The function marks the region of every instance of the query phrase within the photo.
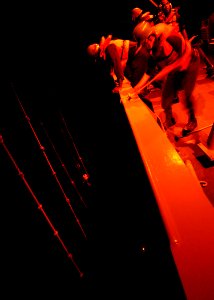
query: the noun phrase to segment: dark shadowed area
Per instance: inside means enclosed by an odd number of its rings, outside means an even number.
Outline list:
[[[155,200],[133,137],[118,96],[111,93],[112,82],[106,74],[98,76],[96,68],[88,59],[85,51],[89,43],[99,42],[101,35],[111,34],[123,38],[129,38],[131,34],[130,10],[137,6],[144,8],[140,1],[110,1],[104,3],[80,3],[78,7],[60,2],[43,3],[13,4],[8,3],[5,9],[5,22],[2,31],[2,75],[0,125],[1,142],[0,155],[0,169],[2,197],[2,232],[3,290],[7,297],[14,295],[23,299],[44,296],[48,299],[56,296],[62,299],[82,299],[85,295],[98,299],[110,298],[115,296],[122,300],[126,296],[132,299],[153,299],[158,293],[158,298],[184,300],[185,296],[170,251],[168,239]],[[190,31],[197,34],[200,19],[210,14],[212,1],[205,1],[203,7],[192,0],[182,1]],[[156,11],[154,7],[148,0],[144,10]],[[75,264],[85,274],[81,279]],[[84,174],[89,175],[89,180],[85,180]]]

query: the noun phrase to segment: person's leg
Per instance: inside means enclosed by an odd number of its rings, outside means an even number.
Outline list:
[[[188,122],[183,129],[182,134],[184,136],[188,134],[192,131],[197,127],[197,120],[195,115],[194,104],[194,100],[193,91],[195,87],[196,82],[200,66],[200,61],[199,54],[196,53],[196,55],[193,59],[188,69],[185,73],[185,75],[183,79],[183,87],[185,98],[185,104],[188,111]]]
[[[176,123],[172,113],[172,108],[173,100],[175,96],[176,91],[175,88],[175,78],[176,78],[174,74],[169,74],[164,82],[163,81],[162,88],[161,105],[164,110],[165,114],[165,120],[164,125],[165,129],[172,126]]]

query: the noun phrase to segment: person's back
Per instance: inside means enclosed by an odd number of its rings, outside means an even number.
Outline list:
[[[115,85],[112,90],[113,93],[118,93],[122,86],[125,75],[131,83],[134,86],[142,76],[145,71],[147,67],[147,52],[143,49],[138,49],[138,45],[136,41],[126,40],[115,38],[110,35],[106,38],[102,37],[99,44],[92,44],[87,47],[87,51],[88,55],[92,57],[98,63],[103,66],[101,67],[106,71],[105,74],[109,74],[114,80]]]

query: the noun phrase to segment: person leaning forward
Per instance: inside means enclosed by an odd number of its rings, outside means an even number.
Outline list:
[[[105,61],[105,65],[109,70],[109,75],[113,77],[115,85],[111,92],[115,93],[119,93],[123,83],[125,75],[131,83],[136,84],[140,78],[141,78],[147,67],[145,64],[140,64],[136,67],[133,62],[136,56],[137,61],[140,55],[142,56],[146,54],[142,52],[142,54],[136,53],[137,48],[138,50],[138,45],[136,41],[127,40],[119,39],[113,39],[111,34],[106,37],[102,36],[99,44],[97,43],[90,44],[87,48],[87,52],[89,56],[95,58],[95,62],[98,59]]]
[[[147,85],[156,80],[163,80],[161,91],[161,104],[166,116],[164,125],[166,129],[172,126],[176,123],[172,113],[172,106],[174,97],[177,92],[181,90],[184,92],[184,101],[188,114],[188,121],[182,130],[182,135],[185,136],[195,129],[197,126],[197,120],[195,114],[194,107],[193,92],[196,82],[200,66],[200,57],[198,51],[192,47],[190,41],[184,38],[181,33],[174,29],[174,27],[167,24],[161,23],[152,26],[147,22],[143,22],[134,27],[133,35],[138,43],[145,43],[150,54],[148,64],[148,69],[137,84],[133,87],[136,93],[140,93]],[[158,68],[159,72],[150,80],[154,68]]]

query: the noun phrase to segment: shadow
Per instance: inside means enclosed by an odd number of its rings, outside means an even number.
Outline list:
[[[196,158],[200,163],[203,167],[207,169],[207,168],[214,167],[214,161],[210,160],[206,155],[199,155],[201,156],[197,156]]]
[[[145,103],[152,112],[154,112],[154,108],[152,102],[147,98],[140,94],[138,95],[141,100]]]

